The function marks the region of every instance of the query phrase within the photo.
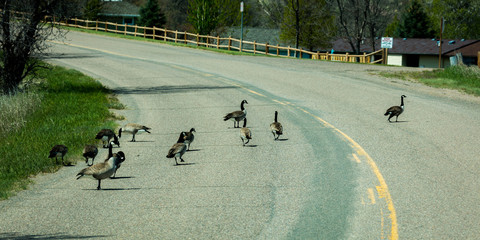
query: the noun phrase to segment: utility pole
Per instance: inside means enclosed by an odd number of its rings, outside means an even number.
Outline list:
[[[439,61],[438,68],[442,68],[442,34],[444,30],[444,19],[442,16],[440,26],[440,33],[439,50]]]
[[[241,31],[240,46],[240,52],[242,52],[243,40],[243,17],[244,7],[244,3],[243,0],[240,4],[241,18]]]

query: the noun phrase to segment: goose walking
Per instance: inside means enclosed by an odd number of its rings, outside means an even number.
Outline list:
[[[275,115],[274,122],[270,124],[270,128],[272,133],[274,137],[274,140],[278,140],[281,134],[282,135],[283,133],[283,128],[281,123],[279,122],[278,121],[278,113],[279,112],[275,111]]]
[[[184,138],[185,140],[184,142],[187,146],[187,151],[189,151],[190,144],[194,141],[194,136],[193,132],[195,132],[197,131],[193,128],[192,127],[188,133],[187,131]]]
[[[94,145],[85,145],[85,146],[83,150],[83,156],[85,159],[86,164],[89,166],[93,165],[94,160],[96,156],[98,153],[98,148]],[[88,164],[88,158],[90,158],[92,159],[92,163],[90,164]]]
[[[250,129],[246,127],[247,123],[247,118],[245,118],[244,121],[243,128],[240,129],[240,138],[242,139],[243,145],[244,146],[249,143],[250,139],[252,139],[251,129],[250,131]]]
[[[49,153],[49,154],[48,158],[52,158],[55,157],[56,162],[58,161],[58,157],[61,157],[62,161],[62,164],[65,165],[64,161],[64,157],[67,153],[69,148],[64,145],[56,145],[54,146],[53,146]]]
[[[116,135],[113,130],[109,129],[101,129],[97,134],[95,138],[96,139],[102,140],[103,144],[103,147],[106,148],[113,143],[114,144],[116,144],[119,148],[120,146],[120,144]]]
[[[243,100],[240,105],[241,109],[240,111],[236,111],[229,113],[228,114],[224,116],[224,121],[231,119],[234,121],[234,128],[239,128],[239,122],[246,118],[247,112],[244,106],[244,104],[248,104],[249,103],[245,100]]]
[[[98,180],[98,183],[97,190],[101,190],[101,180],[105,179],[113,175],[117,166],[118,162],[122,160],[120,159],[125,159],[125,154],[121,151],[119,151],[103,163],[98,163],[89,167],[82,169],[77,175],[77,180],[84,176],[85,175],[89,175]]]
[[[401,95],[401,105],[399,106],[393,106],[387,109],[387,110],[384,115],[385,116],[389,115],[388,120],[390,123],[391,121],[389,120],[393,117],[396,117],[396,122],[398,122],[398,116],[403,113],[404,109],[404,98],[406,98],[406,96],[405,95]]]
[[[184,162],[184,160],[182,158],[183,154],[185,153],[187,148],[185,142],[184,144],[186,133],[182,131],[176,143],[170,148],[166,157],[169,158],[175,158],[176,164],[177,166],[178,164],[177,158],[178,158],[182,161],[180,162]]]
[[[122,158],[121,156],[118,162],[116,162],[115,167],[116,167],[114,171],[113,176],[112,176],[109,178],[114,179],[116,175],[117,170],[121,167],[121,164],[125,161],[125,157],[123,156]],[[110,144],[109,149],[109,150],[107,158],[106,157],[105,162],[109,160],[113,155],[112,147]]]
[[[121,138],[122,132],[126,132],[127,133],[132,134],[132,138],[131,142],[135,142],[135,135],[138,133],[144,132],[151,133],[149,130],[152,128],[146,127],[146,126],[134,123],[129,123],[124,126],[124,127],[119,129],[119,132],[118,137]]]

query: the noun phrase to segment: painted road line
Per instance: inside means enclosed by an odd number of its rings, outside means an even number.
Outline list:
[[[367,190],[369,199],[370,199],[370,202],[372,205],[376,203],[374,191],[372,188],[368,188]]]
[[[361,163],[361,161],[358,156],[354,153],[352,155],[354,159],[357,163]]]

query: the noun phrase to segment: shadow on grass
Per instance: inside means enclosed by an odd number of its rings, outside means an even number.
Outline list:
[[[167,93],[192,92],[202,90],[209,90],[230,89],[239,88],[235,86],[220,86],[198,85],[189,85],[175,86],[163,85],[165,86],[143,87],[126,87],[114,88],[113,91],[116,94],[148,94],[163,93]]]
[[[37,240],[42,239],[40,240],[57,239],[84,239],[97,238],[101,238],[110,237],[107,235],[88,235],[84,236],[78,235],[74,235],[61,233],[53,234],[23,234],[16,232],[7,232],[5,233],[0,233],[0,240],[7,240],[5,239],[14,240],[26,240],[33,239]]]

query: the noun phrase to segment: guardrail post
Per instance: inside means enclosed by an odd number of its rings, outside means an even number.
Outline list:
[[[96,20],[96,24],[95,31],[98,31],[98,20]]]
[[[256,53],[256,41],[254,41],[253,44],[253,50],[255,56]]]
[[[137,32],[137,25],[135,25],[135,29],[134,32],[135,30],[134,35],[136,38]]]
[[[279,55],[279,44],[277,44],[276,47],[277,53],[276,53],[278,57]]]
[[[184,34],[184,38],[185,44],[188,44],[187,39],[187,33],[185,30]]]
[[[167,39],[167,28],[165,28],[164,31],[164,40],[166,43]]]
[[[228,49],[230,52],[231,48],[231,36],[229,36],[228,43]]]
[[[287,48],[287,56],[290,57],[291,52],[290,47],[289,45]]]
[[[207,34],[206,43],[206,47],[209,48],[209,40],[210,36],[208,35]]]
[[[124,27],[124,36],[128,35],[127,34],[127,25],[125,22]]]
[[[199,33],[197,33],[196,38],[197,48],[199,45]]]
[[[178,34],[178,30],[176,30],[175,33],[175,43],[177,43]]]
[[[220,42],[220,38],[218,34],[217,36],[217,49],[219,49]]]
[[[265,54],[268,55],[269,55],[269,50],[268,41],[265,45]]]

